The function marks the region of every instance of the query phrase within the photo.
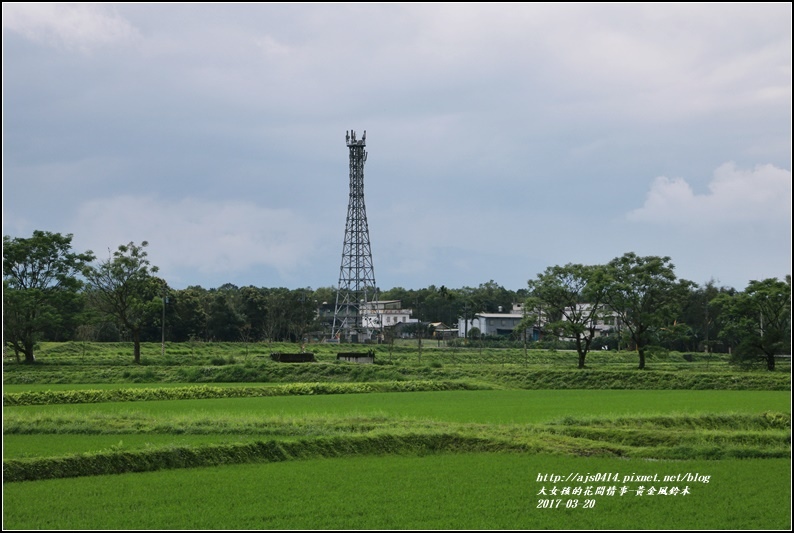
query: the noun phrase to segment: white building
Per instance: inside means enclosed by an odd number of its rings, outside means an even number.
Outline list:
[[[595,330],[595,337],[610,335],[615,330],[619,330],[619,319],[617,314],[613,310],[603,305],[595,314],[593,324]],[[577,305],[577,312],[581,315],[589,314],[592,308],[592,304],[588,303],[582,303]],[[567,317],[563,314],[562,320],[567,320]],[[559,339],[565,340],[564,336]]]
[[[371,329],[379,329],[396,325],[400,323],[415,323],[419,320],[411,318],[412,309],[401,309],[401,300],[389,300],[385,301],[376,301],[364,303],[361,309],[362,319],[362,326]]]
[[[472,319],[459,318],[458,323],[458,337],[465,337],[474,327],[479,330],[481,335],[493,336],[498,335],[511,335],[519,324],[524,318],[523,310],[519,307],[514,306],[513,312],[505,313],[476,313]]]
[[[471,319],[465,321],[463,317],[458,319],[458,337],[465,337],[472,328],[477,328],[482,335],[494,336],[499,335],[504,336],[513,334],[516,327],[525,317],[523,303],[514,303],[510,312],[488,313],[478,313]],[[544,321],[541,317],[541,323],[527,328],[528,339],[538,340],[540,336],[540,327]]]

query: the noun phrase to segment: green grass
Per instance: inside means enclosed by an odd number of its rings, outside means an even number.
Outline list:
[[[3,393],[41,392],[46,391],[102,390],[136,389],[149,388],[174,388],[195,386],[197,384],[188,382],[158,383],[94,383],[74,384],[70,383],[58,384],[19,384],[3,385]],[[252,383],[242,382],[220,383],[212,383],[212,387],[251,387]],[[277,387],[282,384],[276,383],[256,383],[255,386],[260,387]]]
[[[315,395],[356,394],[379,392],[399,392],[491,389],[486,385],[456,381],[424,381],[406,381],[351,383],[294,383],[275,386],[225,387],[215,387],[207,385],[194,385],[178,388],[174,387],[132,388],[79,389],[54,391],[50,390],[13,393],[5,392],[2,397],[4,406],[73,404],[139,401],[189,400],[196,399]]]
[[[4,459],[59,456],[80,453],[118,452],[172,446],[198,446],[251,441],[255,439],[286,439],[341,436],[361,434],[392,435],[440,433],[468,435],[540,450],[557,450],[561,453],[581,454],[590,447],[592,453],[660,457],[784,456],[790,445],[790,416],[757,414],[765,412],[788,413],[789,394],[775,391],[496,391],[450,391],[285,397],[243,398],[7,407],[4,411]]]
[[[616,416],[629,414],[680,413],[790,411],[790,392],[768,391],[592,390],[482,390],[478,391],[448,391],[338,395],[190,400],[169,400],[145,402],[118,402],[89,404],[4,407],[5,416],[34,416],[41,413],[58,414],[101,413],[128,416],[138,414],[161,416],[193,414],[200,416],[233,417],[243,413],[259,416],[283,416],[298,417],[314,415],[383,416],[495,424],[543,422],[566,416]]]
[[[8,484],[4,486],[4,528],[13,529],[489,529],[548,530],[557,529],[790,529],[790,462],[786,460],[654,461],[513,454],[446,454],[417,457],[361,457],[250,465],[244,465]],[[583,509],[584,496],[559,499],[579,499],[577,508],[538,508],[540,487],[551,488],[551,484],[536,481],[539,474],[605,472],[663,476],[689,472],[710,476],[709,484],[689,483],[689,496],[636,496],[637,483],[625,483],[631,492],[624,496],[594,496],[595,507]]]
[[[63,385],[68,384],[218,383],[231,382],[260,383],[327,382],[359,382],[421,380],[447,381],[452,380],[476,381],[509,388],[544,389],[717,389],[790,390],[790,365],[775,372],[750,371],[730,366],[723,359],[710,364],[690,363],[670,355],[665,360],[651,359],[645,372],[636,370],[636,355],[629,352],[601,353],[593,356],[585,370],[577,370],[575,352],[532,350],[526,360],[516,349],[489,349],[480,354],[477,349],[427,348],[420,359],[414,347],[402,346],[390,357],[384,346],[374,346],[377,364],[367,365],[337,362],[335,358],[339,347],[328,345],[313,345],[312,350],[317,350],[318,363],[293,364],[275,363],[265,353],[239,357],[240,344],[230,343],[209,344],[195,353],[159,355],[159,345],[145,345],[147,355],[139,366],[119,354],[115,343],[90,345],[92,356],[77,355],[76,346],[70,343],[47,343],[46,349],[41,349],[37,364],[27,365],[4,361],[3,385],[21,387],[37,384]],[[296,352],[297,346],[281,345],[273,349]],[[173,346],[171,351],[184,350],[184,346]]]
[[[160,343],[141,343],[142,366],[134,365],[132,361],[132,342],[107,343],[89,342],[43,342],[36,351],[37,367],[91,366],[103,371],[115,367],[122,367],[128,378],[141,379],[147,377],[136,370],[144,367],[223,366],[237,364],[257,364],[270,361],[270,352],[299,352],[300,345],[292,343],[256,343],[204,342],[166,343],[165,356]],[[471,365],[498,367],[504,365],[551,365],[557,367],[576,367],[578,354],[573,350],[528,349],[526,353],[522,347],[482,347],[476,342],[464,347],[449,347],[434,341],[423,340],[421,358],[416,340],[398,340],[394,346],[382,345],[342,345],[318,343],[306,345],[306,350],[313,352],[319,362],[334,363],[338,351],[374,351],[379,364],[415,367],[437,365],[448,367]],[[722,372],[729,368],[729,354],[688,353],[694,360],[686,361],[683,353],[672,351],[646,356],[649,369]],[[637,368],[638,353],[630,351],[609,351],[593,350],[587,356],[587,366],[610,368]],[[791,372],[790,362],[779,361],[780,371]],[[14,365],[12,354],[6,354],[7,369],[22,365]]]
[[[722,355],[687,363],[676,352],[649,360],[649,371],[636,371],[636,353],[592,353],[585,371],[576,370],[574,352],[531,350],[525,363],[520,349],[447,349],[425,344],[420,362],[415,341],[395,346],[390,357],[387,346],[374,346],[380,365],[337,364],[335,345],[310,345],[320,364],[281,364],[270,361],[269,351],[297,351],[297,345],[242,345],[238,343],[170,343],[163,358],[158,343],[144,345],[142,366],[131,364],[131,344],[44,343],[35,366],[4,361],[4,528],[11,529],[786,529],[790,526],[790,365],[773,372],[741,370],[728,365]],[[540,475],[576,473],[669,474],[692,472],[710,476],[709,484],[693,483],[687,496],[595,496],[595,508],[585,509],[583,495],[575,508],[540,508]],[[249,394],[239,386],[304,391],[311,395],[193,399],[206,388],[216,394]],[[433,381],[432,392],[366,392],[382,381],[410,388],[413,381]],[[488,390],[435,390],[447,381],[466,382]],[[54,404],[12,406],[13,394],[32,392],[24,396]],[[67,404],[87,397],[104,403]],[[324,394],[339,390],[356,394]]]
[[[258,435],[232,434],[194,434],[148,433],[142,434],[127,433],[123,434],[59,434],[57,438],[42,438],[41,434],[10,435],[5,438],[4,447],[4,458],[9,459],[13,458],[17,459],[60,456],[72,454],[111,452],[180,446],[199,446],[213,444],[228,444],[251,441],[262,438]]]

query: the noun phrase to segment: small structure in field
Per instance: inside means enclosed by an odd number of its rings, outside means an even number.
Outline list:
[[[337,361],[343,361],[357,363],[365,363],[370,364],[374,363],[375,355],[374,350],[370,350],[366,353],[358,352],[339,352],[337,355]]]
[[[312,362],[316,362],[313,352],[289,353],[274,352],[270,354],[273,361],[280,362],[291,363]]]

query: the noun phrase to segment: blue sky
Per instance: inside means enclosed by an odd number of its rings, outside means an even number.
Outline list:
[[[491,280],[516,291],[549,266],[570,263],[600,264],[628,252],[671,257],[679,277],[743,289],[749,280],[791,274],[791,4],[172,4],[3,4],[3,234],[27,238],[35,229],[74,234],[74,247],[104,257],[121,243],[148,241],[149,258],[172,287],[238,285],[301,287],[337,286],[348,196],[347,130],[367,131],[366,202],[376,281],[380,287],[475,286]]]

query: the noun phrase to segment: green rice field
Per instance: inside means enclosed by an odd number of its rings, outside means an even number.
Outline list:
[[[14,529],[512,529],[789,529],[790,467],[787,459],[654,462],[618,459],[481,453],[416,456],[359,457],[220,467],[8,484],[4,492],[4,527]],[[709,483],[689,483],[689,495],[637,495],[637,488],[648,483],[596,483],[592,486],[627,486],[630,490],[624,495],[539,497],[540,488],[551,485],[537,482],[538,474],[570,471],[654,475],[693,473],[710,476]],[[539,507],[547,501],[560,502],[556,507]]]
[[[190,382],[156,383],[90,383],[62,368],[64,384],[36,383],[36,369],[23,369],[29,382],[4,386],[3,433],[3,529],[735,529],[789,529],[791,522],[791,393],[774,380],[773,390],[763,390],[764,374],[747,375],[753,390],[731,390],[740,377],[725,369],[702,390],[610,389],[540,389],[516,387],[533,369],[483,367],[478,381],[475,364],[463,375],[438,375],[456,382],[426,381],[434,376],[409,368],[396,384],[371,382],[382,370],[351,365],[334,367],[334,385],[300,384],[292,375],[317,375],[318,367],[281,367],[265,362],[257,372],[281,376],[281,383],[213,383],[212,387],[235,388],[239,397],[207,397],[208,387]],[[170,388],[178,399],[147,399],[146,388]],[[125,401],[106,401],[92,391],[115,391]],[[19,401],[27,391],[38,393],[31,405]],[[617,383],[620,375],[610,371],[609,379]],[[580,379],[572,373],[554,379]],[[425,381],[411,381],[411,375],[420,375]]]

